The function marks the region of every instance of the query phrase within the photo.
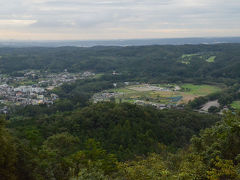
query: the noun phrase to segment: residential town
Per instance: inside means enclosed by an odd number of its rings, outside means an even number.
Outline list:
[[[84,79],[93,77],[96,75],[93,73],[88,71],[81,73],[70,73],[66,70],[61,73],[52,73],[35,71],[31,70],[31,71],[22,72],[22,76],[17,77],[6,75],[0,75],[0,101],[1,107],[0,112],[7,113],[7,107],[10,105],[29,105],[48,104],[52,104],[58,97],[57,95],[51,92],[51,90],[64,84],[65,83],[71,83],[79,79]]]

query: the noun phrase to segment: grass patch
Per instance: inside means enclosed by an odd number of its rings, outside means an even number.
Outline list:
[[[191,61],[193,56],[197,56],[199,54],[183,54],[180,59],[179,61],[183,64],[187,64],[186,65],[190,64],[190,60]]]
[[[107,90],[107,92],[111,92],[120,93],[135,93],[136,91],[126,88],[119,88],[115,89]]]
[[[231,103],[232,108],[236,109],[240,109],[240,101],[233,101],[232,105]]]
[[[182,58],[190,57],[198,55],[199,54],[184,54],[183,53]]]
[[[206,61],[210,63],[215,62],[215,60],[216,56],[212,56],[210,57],[206,60]]]
[[[179,62],[181,62],[183,64],[190,64],[190,62],[191,62],[193,57],[199,56],[199,54],[183,54],[180,59]]]
[[[216,58],[215,54],[211,53],[197,53],[195,54],[184,54],[179,58],[178,62],[179,62],[183,64],[187,64],[187,65],[191,63],[191,61],[196,59],[197,60],[201,60],[211,63],[215,62],[215,58]]]
[[[191,63],[188,61],[181,61],[182,64],[187,64],[187,65]]]
[[[185,84],[181,86],[182,89],[184,93],[192,95],[203,96],[205,96],[209,94],[221,91],[221,89],[219,87],[207,85],[199,85],[189,84]]]
[[[100,79],[104,74],[102,73],[98,73],[100,74],[96,74],[94,78],[96,79]]]

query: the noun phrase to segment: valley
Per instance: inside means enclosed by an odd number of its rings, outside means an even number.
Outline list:
[[[164,109],[174,107],[179,107],[181,108],[189,102],[193,100],[198,97],[205,96],[222,91],[218,86],[205,85],[183,84],[175,85],[177,84],[145,84],[125,82],[125,86],[120,88],[109,89],[99,93],[94,94],[92,98],[93,102],[95,103],[103,101],[110,101],[120,103],[125,102],[132,103],[140,105],[150,105],[155,107],[159,109]]]
[[[3,171],[7,180],[10,174],[12,180],[19,179],[43,180],[48,179],[58,180],[81,179],[87,180],[98,179],[104,180],[187,179],[239,179],[239,163],[240,145],[239,141],[240,103],[240,75],[239,70],[240,44],[218,44],[210,45],[202,44],[198,45],[165,46],[103,47],[99,46],[87,48],[75,47],[43,48],[0,48],[0,160],[0,179]]]

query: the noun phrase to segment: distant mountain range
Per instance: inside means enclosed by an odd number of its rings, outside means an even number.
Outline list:
[[[72,46],[83,47],[104,46],[134,46],[155,45],[173,45],[194,44],[207,44],[228,43],[240,43],[240,37],[226,37],[216,38],[212,37],[214,38],[176,38],[154,39],[138,39],[116,40],[86,40],[82,41],[78,40],[60,41],[17,41],[13,40],[5,41],[0,41],[0,47],[51,47]]]

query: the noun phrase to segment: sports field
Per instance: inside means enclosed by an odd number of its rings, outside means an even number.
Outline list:
[[[200,96],[205,96],[207,95],[221,90],[220,88],[215,86],[209,85],[201,85],[187,84],[183,84],[182,86],[181,84],[182,91],[186,93],[187,94],[195,95]]]
[[[179,85],[172,85],[156,84],[152,85],[148,84],[141,84],[139,85],[134,85],[128,86],[121,88],[117,88],[108,90],[101,93],[96,94],[94,97],[97,102],[99,98],[100,99],[104,101],[106,100],[107,101],[114,98],[115,102],[126,102],[133,103],[137,101],[145,102],[149,103],[170,104],[175,104],[188,103],[188,101],[200,96],[205,96],[207,95],[222,90],[216,86],[204,85],[185,84]]]

